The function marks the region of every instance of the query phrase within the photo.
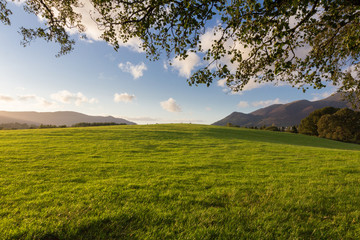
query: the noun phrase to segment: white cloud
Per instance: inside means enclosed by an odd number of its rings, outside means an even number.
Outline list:
[[[221,87],[226,87],[227,80],[225,79],[221,79],[217,81],[217,85]]]
[[[131,95],[127,93],[120,93],[122,94],[115,93],[114,96],[114,102],[124,102],[126,103],[131,102],[135,99],[135,95]]]
[[[249,107],[249,103],[246,101],[240,101],[237,105],[238,108],[244,108]]]
[[[173,98],[169,98],[168,100],[161,102],[160,103],[161,107],[165,110],[171,112],[180,112],[182,111],[181,108],[176,102]]]
[[[200,65],[200,58],[197,54],[193,52],[189,52],[188,55],[188,57],[184,60],[182,60],[177,57],[176,57],[171,61],[172,65],[172,67],[178,70],[180,76],[182,76],[188,78],[192,75],[191,74],[192,71],[195,67]]]
[[[275,104],[280,104],[284,102],[281,102],[279,98],[275,98],[277,99],[271,100],[260,101],[252,102],[252,106],[257,107],[264,107]]]
[[[6,102],[10,102],[15,101],[15,99],[9,96],[5,95],[0,95],[0,101]]]
[[[317,101],[323,99],[324,99],[330,96],[336,92],[336,89],[332,90],[334,91],[329,91],[322,93],[314,93],[311,95],[315,96],[310,100],[313,101]]]
[[[91,104],[96,103],[99,101],[97,99],[93,98],[88,98],[83,94],[80,92],[76,93],[72,93],[66,90],[63,90],[56,93],[52,94],[51,93],[51,98],[59,102],[68,104],[75,103],[76,106],[80,106],[83,103],[89,103]]]
[[[133,77],[135,79],[139,78],[143,76],[143,72],[148,69],[147,68],[146,66],[143,62],[139,63],[141,64],[135,65],[129,62],[126,62],[126,64],[121,63],[117,66],[124,72],[130,73]]]

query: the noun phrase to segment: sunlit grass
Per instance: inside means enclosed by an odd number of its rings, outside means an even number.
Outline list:
[[[146,126],[117,126],[107,127],[0,131],[0,239],[244,239],[312,239],[360,239],[360,146],[300,135],[243,129],[195,125],[150,125]]]

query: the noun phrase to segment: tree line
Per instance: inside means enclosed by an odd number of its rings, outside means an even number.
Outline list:
[[[4,123],[0,124],[0,130],[8,130],[27,129],[35,129],[54,128],[58,128],[77,127],[81,127],[100,126],[121,125],[128,125],[125,123],[105,122],[96,122],[92,123],[84,122],[77,123],[70,126],[64,125],[43,124],[38,125],[32,124],[13,122],[15,123]]]
[[[245,128],[260,130],[274,131],[287,132],[294,133],[298,133],[298,126],[295,125],[291,126],[284,127],[284,126],[279,127],[274,124],[270,125],[272,126],[261,125],[263,126],[245,126]],[[240,127],[242,126],[236,125],[235,125],[229,122],[229,123],[226,124],[227,127]]]
[[[307,117],[302,120],[299,127],[299,132],[303,134],[322,137],[334,140],[342,141],[347,142],[360,143],[360,112],[354,111],[348,108],[342,108],[342,109],[330,107],[326,107],[321,109],[320,109],[313,112]]]
[[[246,127],[246,128],[263,130],[274,131],[278,131],[303,134],[312,136],[316,136],[339,141],[356,143],[360,143],[360,112],[352,110],[348,108],[344,108],[324,107],[326,108],[319,109],[309,114],[309,116],[301,120],[300,125],[298,126],[278,127],[273,124],[272,126],[264,126],[266,125],[260,127],[256,126]],[[227,127],[241,127],[231,123],[227,123]]]

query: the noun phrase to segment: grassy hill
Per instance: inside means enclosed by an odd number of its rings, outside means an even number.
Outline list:
[[[39,239],[43,240],[70,239],[247,239],[360,239],[360,146],[300,135],[244,129],[210,126],[173,124],[175,125],[118,126],[79,128],[0,131],[0,239]]]

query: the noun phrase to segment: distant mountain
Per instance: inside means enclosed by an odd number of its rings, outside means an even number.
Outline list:
[[[232,123],[233,125],[244,126],[261,126],[265,125],[268,126],[274,124],[277,126],[287,126],[298,125],[302,119],[308,116],[312,112],[317,109],[330,106],[340,108],[351,107],[351,104],[346,101],[343,101],[342,98],[341,93],[336,93],[329,97],[321,100],[312,102],[307,100],[300,100],[285,104],[277,104],[266,107],[247,114],[239,112],[234,112],[222,119],[212,124],[213,125],[225,126],[228,123]]]
[[[126,120],[125,119],[112,117],[113,116],[91,116],[84,114],[76,112],[69,111],[47,112],[18,112],[0,111],[0,124],[5,123],[14,123],[14,122],[31,124],[36,125],[46,124],[57,125],[65,125],[70,126],[77,123],[84,122],[91,123],[100,122],[104,122],[125,123],[129,125],[137,124]]]

